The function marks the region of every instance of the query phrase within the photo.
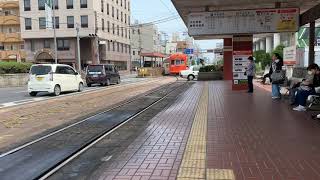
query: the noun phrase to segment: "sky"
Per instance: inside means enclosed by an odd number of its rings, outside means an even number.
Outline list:
[[[177,19],[163,23],[156,24],[159,30],[165,32],[169,35],[175,32],[179,32],[181,39],[187,33],[187,29],[183,21],[180,17],[178,13],[173,5],[170,0],[131,0],[131,12],[132,20],[137,20],[141,23],[152,22],[158,20],[164,19],[165,18],[172,17],[172,18],[176,17]],[[201,49],[211,49],[215,48],[216,43],[222,40],[206,40],[204,41],[196,41],[197,44],[199,44]],[[211,58],[213,56],[207,55]]]

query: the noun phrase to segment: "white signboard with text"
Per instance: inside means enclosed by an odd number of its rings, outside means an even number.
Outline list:
[[[190,36],[205,35],[223,35],[253,33],[253,34],[262,33],[287,32],[294,32],[298,31],[299,25],[299,8],[282,8],[280,9],[268,9],[246,10],[222,11],[207,12],[195,13],[190,13],[188,19],[188,26]]]
[[[297,51],[296,46],[293,46],[285,48],[283,50],[283,56],[284,64],[287,65],[293,65],[297,64]]]

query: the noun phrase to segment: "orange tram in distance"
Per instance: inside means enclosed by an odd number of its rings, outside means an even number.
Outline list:
[[[176,53],[177,54],[172,54],[168,59],[169,73],[173,75],[177,75],[183,70],[187,70],[188,68],[188,56],[186,54],[182,54]]]

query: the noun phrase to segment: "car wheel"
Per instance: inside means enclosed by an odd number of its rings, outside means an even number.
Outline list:
[[[110,80],[108,78],[107,81],[106,85],[109,86],[110,86]]]
[[[121,81],[120,76],[117,81],[117,84],[120,84]]]
[[[78,92],[82,92],[84,90],[84,86],[83,83],[79,83],[79,87]]]
[[[91,84],[87,84],[88,88],[89,87],[93,86]]]
[[[195,76],[193,75],[189,75],[188,78],[189,81],[191,81],[195,79]]]
[[[37,94],[37,92],[30,92],[29,95],[33,97],[35,97]]]
[[[59,85],[56,85],[54,88],[54,96],[59,96],[61,93],[61,89]]]

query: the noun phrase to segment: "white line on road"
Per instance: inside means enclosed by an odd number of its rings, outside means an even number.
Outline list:
[[[110,87],[105,87],[101,88],[101,87],[87,89],[82,92],[78,92],[70,94],[66,94],[55,97],[41,97],[37,98],[29,99],[24,100],[16,101],[5,103],[0,104],[0,109],[2,109],[15,106],[28,104],[29,103],[43,101],[53,99],[61,98],[71,96],[79,95],[84,93],[97,91],[97,92],[105,90],[109,90],[121,87],[124,87],[134,85],[135,83],[138,84],[145,82],[147,82],[147,84],[157,81],[159,81],[154,79],[149,81],[142,80],[144,81],[130,82],[126,82],[123,84],[117,85]]]
[[[29,91],[19,91],[14,93],[17,93],[15,94],[23,93],[27,93]]]

